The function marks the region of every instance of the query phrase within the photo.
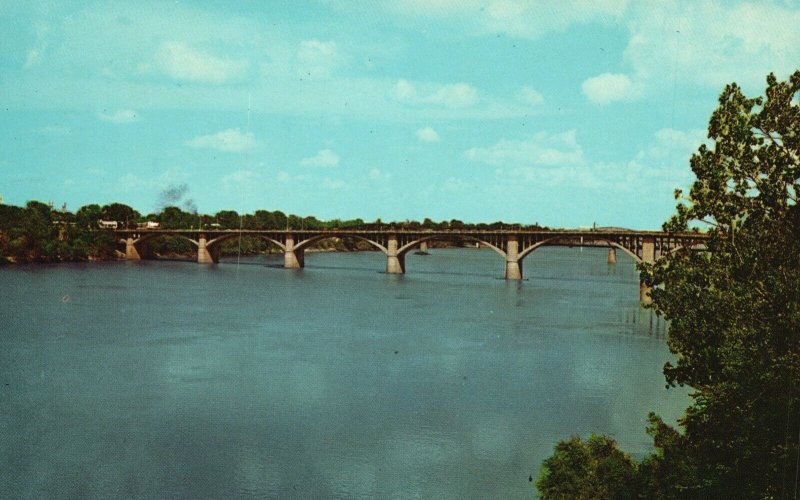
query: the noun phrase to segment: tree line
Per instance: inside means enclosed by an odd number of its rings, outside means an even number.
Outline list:
[[[428,218],[420,221],[383,222],[379,219],[369,223],[359,218],[347,220],[321,220],[313,216],[288,215],[281,211],[257,210],[253,213],[240,214],[232,210],[222,210],[213,215],[186,211],[176,206],[167,206],[157,213],[142,214],[130,206],[120,203],[86,205],[73,212],[37,201],[29,201],[24,207],[0,204],[0,262],[57,262],[113,259],[119,255],[118,243],[111,229],[101,227],[99,221],[116,222],[119,228],[133,228],[148,222],[154,222],[164,229],[301,229],[315,230],[356,229],[378,229],[395,228],[401,230],[432,229],[491,229],[524,228],[542,229],[538,224],[524,226],[500,221],[489,224],[469,224],[456,219],[435,222]],[[166,235],[150,241],[151,250],[157,254],[169,256],[190,254],[195,250],[186,239]],[[221,253],[253,254],[271,251],[269,244],[262,239],[244,236],[224,242]],[[369,249],[359,241],[322,241],[320,245],[339,250]]]
[[[709,122],[708,135],[713,144],[700,146],[690,161],[696,179],[687,195],[676,191],[679,202],[675,216],[663,225],[666,231],[682,231],[695,224],[708,225],[710,238],[705,252],[680,251],[641,269],[644,280],[652,286],[652,307],[669,321],[668,345],[676,360],[663,366],[667,385],[691,387],[691,403],[675,429],[651,412],[647,432],[652,436],[654,451],[637,463],[609,437],[593,435],[584,440],[576,436],[557,444],[553,455],[543,462],[536,484],[542,498],[600,499],[613,498],[681,499],[686,498],[800,498],[800,206],[800,70],[783,83],[769,74],[765,97],[747,98],[736,84],[727,85]]]

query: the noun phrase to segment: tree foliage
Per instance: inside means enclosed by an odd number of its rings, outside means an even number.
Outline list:
[[[614,440],[604,436],[591,435],[586,442],[575,436],[557,445],[553,456],[544,461],[536,485],[543,498],[584,500],[605,499],[619,499],[632,498],[635,491],[635,464],[630,457],[618,449]]]
[[[714,147],[701,146],[690,162],[697,178],[685,202],[679,205],[677,214],[665,226],[670,229],[682,229],[702,221],[710,225],[708,252],[681,252],[647,270],[656,288],[653,293],[654,307],[671,322],[668,346],[677,356],[676,364],[668,363],[664,369],[668,384],[692,386],[694,402],[681,422],[687,436],[685,450],[698,466],[696,488],[704,494],[719,496],[782,496],[793,483],[800,433],[800,211],[796,202],[800,189],[800,70],[783,83],[768,75],[766,97],[747,98],[735,83],[726,87],[710,120],[709,135]]]
[[[706,225],[710,239],[704,251],[688,250],[676,252],[651,266],[642,266],[643,279],[654,284],[652,307],[670,321],[668,345],[677,360],[664,366],[667,384],[692,387],[692,403],[680,421],[681,433],[651,414],[649,428],[657,451],[637,466],[638,495],[643,498],[788,498],[796,496],[800,445],[800,210],[797,203],[800,186],[800,70],[783,83],[769,74],[765,97],[747,98],[736,84],[727,85],[709,122],[708,136],[712,144],[700,146],[690,161],[696,179],[685,199],[679,190],[677,213],[665,225],[665,230],[676,231]]]
[[[427,218],[424,224],[415,221],[366,223],[360,218],[346,220],[336,219],[325,221],[312,216],[287,215],[280,211],[257,210],[252,214],[241,214],[232,210],[222,210],[213,215],[187,211],[177,206],[166,206],[158,213],[143,215],[131,207],[120,203],[112,203],[107,205],[91,204],[82,207],[73,214],[65,210],[55,211],[50,205],[31,200],[24,208],[0,204],[0,262],[67,261],[114,258],[122,248],[112,230],[99,227],[98,221],[116,221],[119,228],[135,229],[138,223],[157,222],[162,229],[198,229],[209,230],[244,229],[249,230],[270,229],[281,230],[288,229],[315,230],[396,228],[401,230],[446,229],[456,222],[459,227],[485,229],[503,226],[502,222],[491,224],[465,224],[459,221],[435,223]],[[157,255],[184,258],[196,252],[196,247],[185,237],[166,234],[148,241],[148,252]],[[277,251],[276,246],[261,238],[245,235],[222,242],[221,255],[248,255]],[[346,238],[330,238],[318,241],[315,246],[328,250],[372,250],[372,246],[360,239]]]

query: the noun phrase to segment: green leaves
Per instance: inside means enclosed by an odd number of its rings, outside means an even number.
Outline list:
[[[784,472],[793,465],[789,456],[797,451],[799,393],[800,359],[800,228],[796,199],[800,168],[800,112],[796,99],[800,84],[800,71],[782,83],[770,74],[765,98],[746,98],[735,84],[727,86],[709,123],[709,137],[715,142],[712,149],[701,146],[690,162],[697,179],[691,189],[688,205],[678,204],[677,213],[664,227],[674,231],[700,221],[711,224],[707,253],[675,253],[646,272],[657,288],[653,293],[653,308],[671,320],[668,346],[677,356],[677,363],[664,366],[668,383],[695,387],[694,402],[684,418],[685,440],[678,447],[685,463],[695,463],[696,488],[705,495],[721,497],[733,495],[775,496],[785,489]]]
[[[797,203],[800,176],[800,70],[784,82],[769,74],[765,97],[747,98],[736,84],[727,85],[709,122],[710,147],[701,144],[689,163],[696,177],[687,198],[676,190],[677,209],[663,229],[676,232],[700,225],[708,227],[709,238],[705,251],[680,250],[653,264],[640,266],[642,280],[653,286],[651,307],[670,321],[668,345],[677,360],[664,366],[667,384],[693,387],[693,402],[680,422],[682,434],[651,414],[649,430],[657,450],[636,467],[637,494],[642,498],[785,498],[792,490],[800,449],[800,233],[800,208]],[[591,449],[575,438],[558,446],[555,455],[545,462],[541,481],[545,497],[556,498],[591,490],[584,477],[596,477],[599,469]],[[570,490],[559,481],[572,482]]]
[[[605,436],[591,435],[586,442],[575,436],[569,440],[561,442],[556,446],[554,455],[544,461],[536,485],[542,498],[547,499],[615,499],[634,498],[636,465],[629,456],[618,449],[615,441]]]

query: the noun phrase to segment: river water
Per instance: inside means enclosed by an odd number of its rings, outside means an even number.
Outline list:
[[[427,256],[408,256],[406,276],[384,274],[385,257],[377,252],[307,254],[304,271],[282,270],[280,256],[225,260],[216,266],[160,261],[5,267],[0,275],[0,497],[367,498],[532,498],[538,468],[558,440],[593,432],[609,434],[637,458],[651,449],[644,430],[650,409],[673,421],[688,403],[685,391],[665,390],[661,367],[669,358],[663,320],[638,307],[638,279],[632,260],[620,253],[617,265],[607,265],[605,249],[546,247],[525,259],[525,282],[502,281],[503,260],[491,250],[435,249]]]

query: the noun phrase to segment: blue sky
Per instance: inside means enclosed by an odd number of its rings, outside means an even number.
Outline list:
[[[800,66],[800,7],[797,2],[652,1],[603,0],[587,2],[500,0],[358,0],[203,2],[0,2],[0,196],[11,205],[37,199],[75,210],[86,203],[124,202],[145,213],[155,210],[164,189],[186,185],[186,194],[204,214],[226,209],[248,212],[261,208],[324,218],[404,219],[535,222],[555,227],[606,225],[655,230],[674,210],[673,189],[690,185],[689,155],[704,141],[708,118],[725,83],[736,81],[751,95],[763,93],[765,75],[772,70],[782,79]]]

